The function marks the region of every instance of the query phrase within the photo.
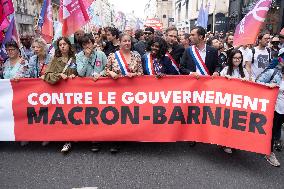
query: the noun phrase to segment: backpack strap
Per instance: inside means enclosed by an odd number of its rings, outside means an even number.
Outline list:
[[[268,50],[269,58],[269,64],[271,61],[271,49],[268,47],[266,47],[267,52]]]
[[[278,69],[276,68],[274,68],[274,71],[270,79],[269,83],[273,80],[278,71]]]
[[[276,74],[277,74],[278,70],[277,68],[272,69],[274,70],[272,75],[271,75],[270,79],[268,83],[270,83],[272,81]],[[260,73],[256,79],[256,81],[258,81],[261,75],[262,75],[269,70],[271,69],[267,68],[265,69],[264,70],[261,74]]]
[[[251,50],[252,50],[252,60],[251,64],[255,63],[254,62],[255,48],[254,46]]]

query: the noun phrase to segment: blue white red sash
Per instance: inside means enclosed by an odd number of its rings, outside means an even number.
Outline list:
[[[120,51],[116,51],[115,53],[115,57],[118,62],[122,75],[126,76],[129,72],[128,65],[123,55]]]
[[[179,67],[177,63],[174,59],[170,54],[169,51],[168,53],[167,51],[165,56],[169,57],[171,61],[172,65],[176,71],[180,74],[179,70],[178,66]]]
[[[153,65],[153,59],[150,53],[148,53],[146,57],[146,63],[145,67],[146,69],[147,75],[155,75],[155,71]]]
[[[189,54],[191,55],[194,62],[196,66],[196,72],[202,75],[211,75],[208,73],[210,73],[207,67],[206,66],[205,62],[203,61],[199,52],[196,46],[194,45],[192,45],[192,46],[188,48]]]

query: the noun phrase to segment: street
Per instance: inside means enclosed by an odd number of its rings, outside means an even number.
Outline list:
[[[231,155],[224,153],[221,148],[214,145],[202,144],[198,144],[194,147],[189,147],[188,143],[183,142],[177,143],[124,143],[120,144],[121,150],[118,154],[112,154],[108,151],[112,143],[103,143],[101,152],[95,153],[90,151],[90,143],[74,143],[72,150],[69,154],[64,155],[59,152],[63,143],[51,143],[47,146],[43,148],[39,142],[30,143],[26,146],[22,147],[17,143],[9,142],[1,142],[0,147],[0,183],[2,189],[30,188],[28,189],[41,188],[66,189],[86,187],[111,188],[265,188],[282,189],[284,186],[284,166],[277,168],[273,167],[264,159],[262,155],[237,150]],[[283,152],[276,152],[276,155],[282,164],[284,163]]]

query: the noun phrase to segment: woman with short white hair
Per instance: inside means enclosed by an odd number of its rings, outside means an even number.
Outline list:
[[[52,57],[51,56],[48,52],[48,48],[47,44],[45,40],[41,38],[35,38],[32,44],[32,47],[35,55],[34,55],[30,58],[29,63],[30,76],[33,78],[38,78],[44,75],[46,69]]]

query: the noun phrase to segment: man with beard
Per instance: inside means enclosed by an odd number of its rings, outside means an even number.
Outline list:
[[[186,75],[192,75],[196,77],[197,78],[201,75],[207,75],[218,76],[220,71],[221,71],[221,67],[219,63],[218,62],[218,53],[216,49],[212,47],[205,44],[205,38],[206,32],[204,28],[199,26],[197,26],[191,30],[190,36],[190,40],[192,45],[184,51],[183,55],[181,60],[180,69],[181,74]],[[190,142],[189,145],[191,146],[195,146],[196,142]]]
[[[170,58],[174,65],[176,65],[178,69],[180,65],[180,61],[185,49],[184,48],[184,47],[178,44],[178,31],[176,27],[168,27],[165,33],[165,39],[167,43],[168,47],[168,49],[167,56]]]
[[[216,49],[217,51],[218,49],[218,62],[220,66],[221,64],[222,68],[223,68],[227,66],[227,57],[226,53],[225,53],[222,51],[223,47],[222,43],[220,42],[218,37],[212,37],[214,38],[209,38],[208,42],[207,40],[207,45],[208,45]]]
[[[246,64],[246,68],[247,70],[250,74],[252,78],[257,79],[260,74],[267,68],[271,61],[271,51],[268,47],[269,40],[270,38],[270,34],[268,33],[261,33],[258,37],[258,46],[252,48],[252,57],[250,63]]]
[[[153,40],[154,36],[154,29],[151,27],[147,27],[146,29],[145,27],[144,34],[144,40],[141,40],[134,45],[134,50],[138,52],[139,53],[141,57],[146,53],[146,49],[148,45],[149,42]]]
[[[191,30],[190,37],[190,41],[191,39],[192,46],[187,49],[184,53],[182,57],[180,70],[183,75],[193,75],[197,77],[201,75],[207,75],[218,76],[220,71],[221,71],[221,67],[218,62],[218,52],[216,49],[205,44],[205,37],[206,33],[205,29],[199,26],[197,26]]]

